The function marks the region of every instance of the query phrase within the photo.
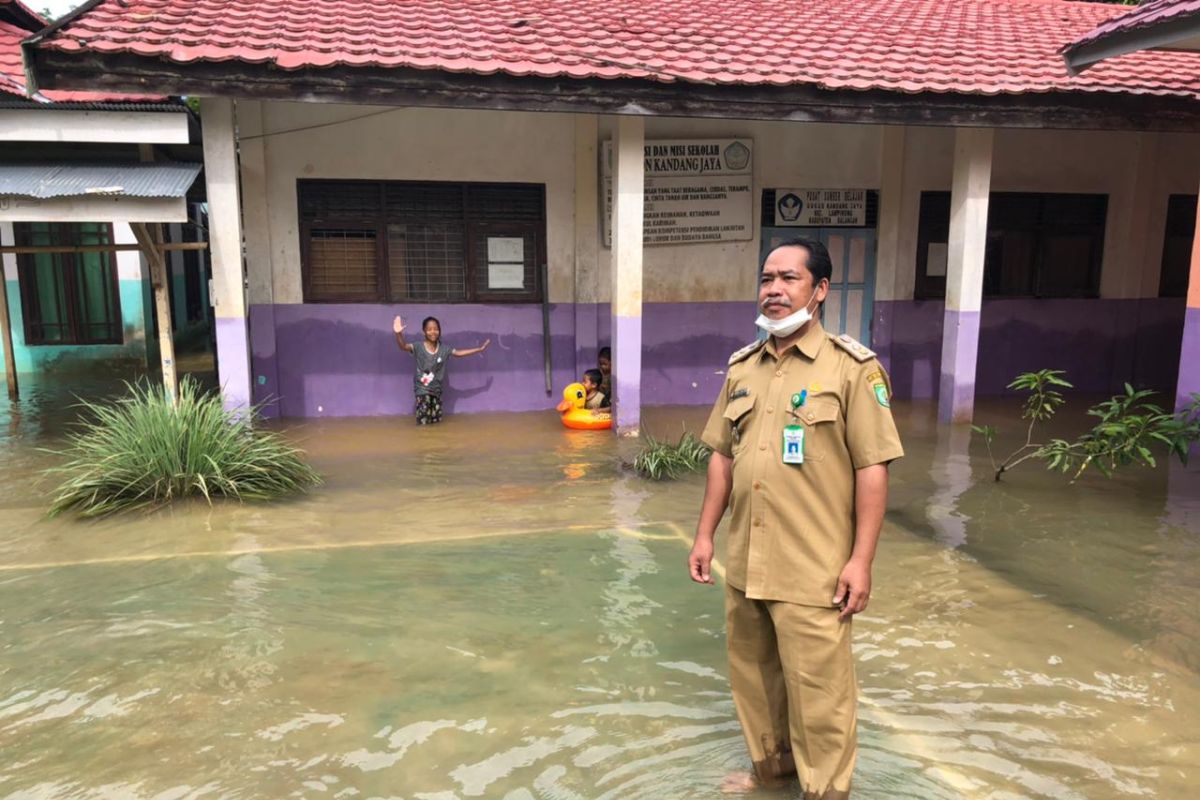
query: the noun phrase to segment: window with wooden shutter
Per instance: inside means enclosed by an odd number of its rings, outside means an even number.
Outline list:
[[[983,288],[984,297],[1098,297],[1107,210],[1107,195],[1036,193],[991,193],[989,200]],[[915,298],[938,299],[945,297],[945,279],[950,220],[950,192],[922,192],[920,202]]]
[[[1190,265],[1197,211],[1197,195],[1170,195],[1168,202],[1161,267],[1159,297],[1184,297],[1187,293]]]
[[[507,184],[304,180],[298,183],[305,302],[436,303],[473,302],[534,302],[542,299],[541,267],[545,259],[545,190],[540,184]]]

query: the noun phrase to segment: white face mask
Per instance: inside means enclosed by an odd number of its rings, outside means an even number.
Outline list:
[[[770,335],[782,338],[788,337],[813,319],[813,315],[806,303],[804,307],[781,319],[772,319],[760,314],[756,320],[755,325]],[[816,290],[815,290],[809,304],[815,298]]]

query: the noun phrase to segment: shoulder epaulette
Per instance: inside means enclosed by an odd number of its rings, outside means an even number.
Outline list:
[[[847,334],[843,334],[838,335],[832,334],[828,334],[829,338],[838,346],[848,353],[859,362],[864,362],[876,356],[875,352],[860,343],[855,339]]]
[[[767,340],[763,339],[750,344],[738,350],[731,355],[728,360],[728,365],[731,366],[745,359],[757,351],[765,345]]]

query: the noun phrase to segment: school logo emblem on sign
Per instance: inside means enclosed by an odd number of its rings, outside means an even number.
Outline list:
[[[750,149],[740,142],[736,141],[726,147],[724,152],[724,156],[726,164],[729,168],[735,171],[740,171],[746,168],[750,159]]]

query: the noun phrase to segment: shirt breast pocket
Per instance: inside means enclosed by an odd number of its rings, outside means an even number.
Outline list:
[[[821,462],[827,457],[836,445],[838,437],[838,427],[837,423],[841,413],[840,406],[836,401],[819,399],[810,402],[801,410],[800,417],[806,427],[804,461]]]
[[[744,446],[748,437],[747,430],[755,403],[755,398],[751,396],[744,396],[732,400],[727,403],[723,416],[730,428],[730,432],[733,444],[732,449],[733,453],[738,453]]]

